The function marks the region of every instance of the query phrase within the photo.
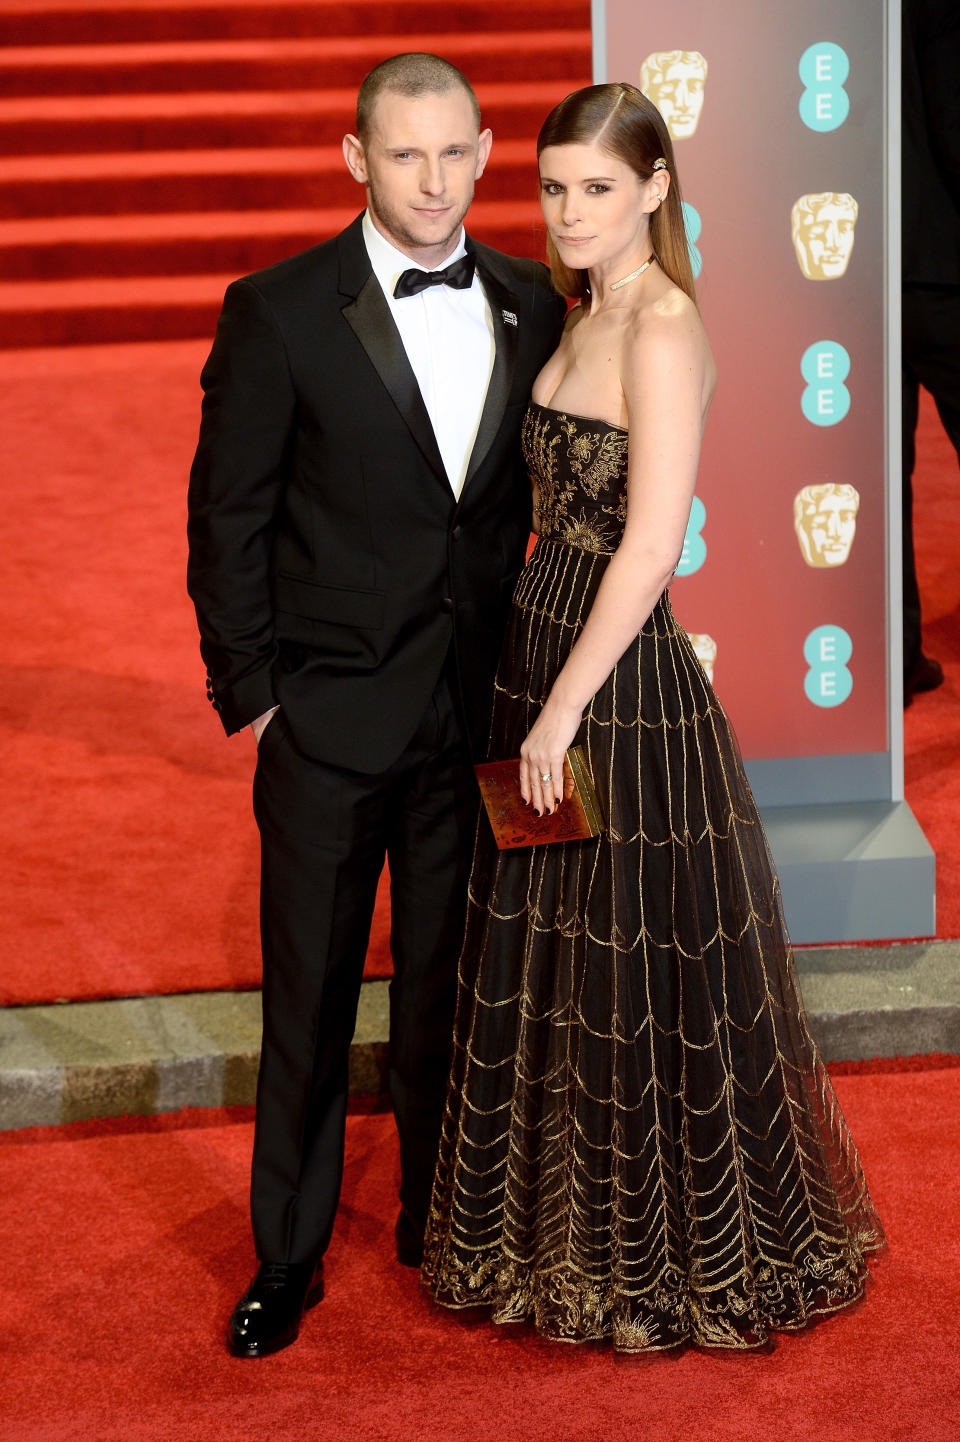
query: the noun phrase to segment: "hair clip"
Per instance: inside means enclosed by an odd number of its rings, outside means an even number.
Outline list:
[[[667,160],[663,157],[658,157],[653,163],[652,168],[654,171],[667,168]]]

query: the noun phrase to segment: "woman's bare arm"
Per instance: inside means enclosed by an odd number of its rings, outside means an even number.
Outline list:
[[[585,625],[521,750],[521,791],[540,810],[553,808],[553,784],[541,785],[540,774],[549,772],[559,787],[564,754],[575,736],[585,708],[639,632],[673,574],[681,552],[696,480],[705,405],[713,386],[713,365],[699,318],[692,304],[673,295],[662,305],[645,314],[626,339],[621,371],[629,428],[627,516],[623,537],[607,568]]]

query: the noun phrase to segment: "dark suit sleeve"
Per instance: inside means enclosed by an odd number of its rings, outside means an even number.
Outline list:
[[[955,0],[928,0],[919,6],[916,48],[930,145],[936,157],[956,209],[960,212],[960,11]]]
[[[237,731],[275,704],[270,674],[276,651],[269,559],[275,518],[282,500],[295,399],[285,349],[266,302],[253,284],[240,280],[227,289],[213,347],[200,378],[204,393],[199,442],[191,471],[188,501],[188,589],[196,609],[210,697],[228,734]]]

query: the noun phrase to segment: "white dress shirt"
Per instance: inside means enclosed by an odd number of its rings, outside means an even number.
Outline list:
[[[457,290],[445,285],[434,285],[413,296],[397,300],[392,292],[401,272],[410,268],[428,269],[413,262],[379,233],[366,211],[362,223],[363,235],[373,271],[384,293],[423,398],[453,494],[459,499],[469,464],[494,363],[495,339],[489,304],[476,274],[469,289]],[[459,243],[438,269],[442,269],[467,252],[462,228]]]

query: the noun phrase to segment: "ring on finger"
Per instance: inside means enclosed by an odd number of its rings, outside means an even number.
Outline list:
[[[540,777],[541,781],[545,783],[552,780],[552,773],[548,771],[549,772],[541,772]]]

